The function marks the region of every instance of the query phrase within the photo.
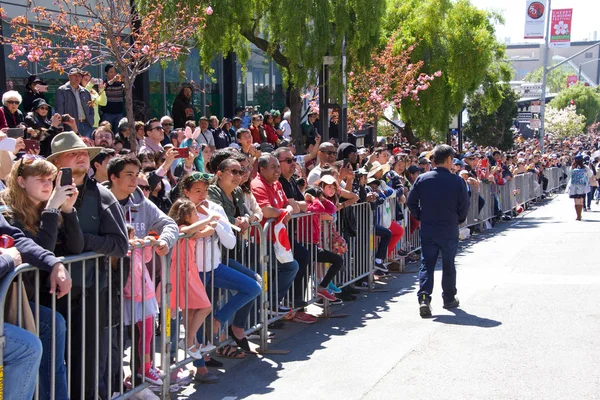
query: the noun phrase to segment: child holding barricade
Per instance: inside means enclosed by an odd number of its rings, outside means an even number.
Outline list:
[[[131,260],[131,266],[125,287],[123,289],[123,303],[124,309],[123,316],[124,324],[129,325],[134,321],[139,331],[138,352],[140,359],[140,367],[138,377],[144,376],[147,381],[157,385],[162,385],[161,372],[151,366],[151,342],[154,329],[154,319],[159,311],[154,284],[147,269],[146,265],[152,258],[152,246],[136,247],[144,244],[144,240],[135,237],[133,226],[127,225],[129,241],[133,249],[129,253]],[[132,289],[132,276],[134,276],[134,281]],[[132,300],[133,302],[133,316],[132,313]]]
[[[321,221],[333,221],[333,215],[337,210],[335,205],[325,198],[323,191],[319,186],[310,186],[305,192],[305,200],[307,204],[307,212],[312,213],[312,221],[306,221],[302,218],[299,222],[300,240],[305,242],[308,249],[312,246],[314,252],[317,256],[317,261],[331,264],[320,283],[317,289],[317,296],[332,301],[338,300],[333,294],[329,292],[328,288],[335,292],[339,292],[339,289],[332,285],[332,281],[335,276],[343,267],[343,259],[339,254],[323,249],[321,242]]]
[[[196,259],[196,240],[213,235],[218,218],[220,217],[212,216],[200,220],[195,204],[188,199],[180,198],[172,205],[169,215],[178,225],[181,233],[192,236],[188,239],[181,239],[177,246],[178,250],[172,257],[170,281],[175,284],[171,294],[171,309],[176,312],[178,308],[182,309],[183,317],[187,316],[186,332],[186,339],[179,342],[179,347],[183,349],[194,359],[202,359],[202,354],[214,350],[215,346],[210,343],[200,346],[195,339],[198,331],[206,318],[212,311],[211,304],[199,275]],[[179,270],[179,279],[177,279],[177,270]]]

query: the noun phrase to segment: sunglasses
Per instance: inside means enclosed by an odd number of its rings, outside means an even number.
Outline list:
[[[279,159],[280,163],[284,163],[284,162],[291,165],[292,164],[294,164],[296,162],[295,159],[291,158],[287,158],[283,160],[280,160]]]
[[[195,172],[190,175],[189,178],[192,182],[196,182],[201,180],[204,181],[208,182],[213,179],[213,175],[211,174],[200,172]]]
[[[25,154],[21,159],[19,166],[17,170],[17,176],[21,176],[21,175],[23,171],[23,166],[32,164],[36,159],[42,160],[46,159],[42,156],[31,154]]]
[[[158,126],[151,129],[152,130],[163,130],[165,129],[161,126]]]
[[[151,186],[149,185],[138,185],[139,188],[144,191],[151,191]]]
[[[6,102],[7,104],[18,105],[20,104],[20,102],[16,100],[7,100]]]
[[[162,126],[173,126],[173,124],[171,123],[163,123]]]
[[[245,170],[239,169],[227,169],[224,171],[228,171],[234,176],[240,176],[244,174],[245,172]]]

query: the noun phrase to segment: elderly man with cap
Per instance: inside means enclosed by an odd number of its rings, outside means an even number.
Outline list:
[[[93,131],[93,127],[95,116],[94,109],[89,105],[93,103],[91,95],[81,84],[82,80],[82,71],[77,68],[72,68],[69,72],[68,76],[69,82],[57,88],[55,102],[55,111],[61,115],[68,114],[74,118],[77,122],[78,131],[82,136],[91,137]]]
[[[442,252],[442,264],[443,270],[442,283],[444,308],[448,309],[458,307],[460,303],[456,297],[456,279],[455,258],[458,246],[458,237],[459,225],[466,220],[469,207],[469,201],[466,184],[462,178],[450,172],[455,154],[454,150],[449,145],[438,145],[434,150],[432,156],[435,168],[431,171],[419,176],[415,182],[408,196],[407,204],[414,217],[421,222],[421,232],[422,260],[419,274],[420,288],[418,296],[420,314],[422,318],[431,317],[431,295],[433,291],[433,285],[434,273],[439,253]]]
[[[308,185],[314,185],[320,178],[322,168],[326,164],[333,164],[336,160],[337,151],[332,143],[328,142],[324,142],[319,145],[318,150],[318,164],[312,169],[307,178]]]
[[[107,376],[109,322],[108,318],[108,284],[105,273],[99,273],[100,281],[96,281],[95,267],[104,272],[108,266],[106,257],[101,257],[97,264],[89,262],[84,265],[77,263],[72,264],[73,288],[71,299],[71,365],[71,393],[81,393],[81,384],[85,381],[86,398],[94,398],[95,374],[88,372],[99,368],[99,389],[101,398],[107,398]],[[122,258],[126,256],[128,249],[128,237],[123,213],[117,201],[108,189],[99,184],[95,179],[87,177],[91,161],[103,148],[97,147],[87,147],[78,135],[71,131],[58,134],[51,142],[52,154],[46,159],[58,168],[69,168],[79,192],[75,207],[79,216],[79,221],[84,237],[84,252],[92,252]],[[57,310],[67,319],[68,302],[62,299],[57,302]],[[84,340],[83,332],[84,328],[88,339],[99,334],[99,359],[96,360],[95,340]],[[85,348],[85,361],[80,357],[82,344]],[[86,372],[82,377],[84,361]],[[96,317],[101,325],[96,327]]]

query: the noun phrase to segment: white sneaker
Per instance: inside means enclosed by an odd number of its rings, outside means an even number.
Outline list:
[[[179,341],[179,348],[186,351],[187,354],[193,358],[198,360],[203,358],[202,351],[201,353],[200,349],[196,349],[194,345],[188,348],[186,348],[185,341],[184,343],[183,339]]]
[[[160,400],[160,398],[149,389],[147,388],[146,388],[135,394],[131,397],[138,400]]]
[[[216,349],[216,346],[214,345],[210,342],[209,342],[206,344],[201,345],[199,349],[201,353],[208,353]]]

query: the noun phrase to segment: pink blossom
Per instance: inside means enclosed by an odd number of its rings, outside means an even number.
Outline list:
[[[25,55],[26,51],[26,50],[23,46],[14,44],[12,46],[12,50],[15,55],[17,56],[21,56]]]
[[[34,54],[29,53],[31,54],[28,54],[27,58],[30,62],[34,62],[39,61],[39,57],[34,55]]]
[[[211,6],[207,6],[209,7],[206,7],[205,12],[209,16],[213,14],[213,8]]]
[[[149,53],[149,49],[150,49],[148,45],[144,45],[141,50],[141,51],[143,54],[147,54]]]
[[[434,75],[436,77],[440,77],[442,74],[442,72],[443,71],[439,70],[435,72]]]

